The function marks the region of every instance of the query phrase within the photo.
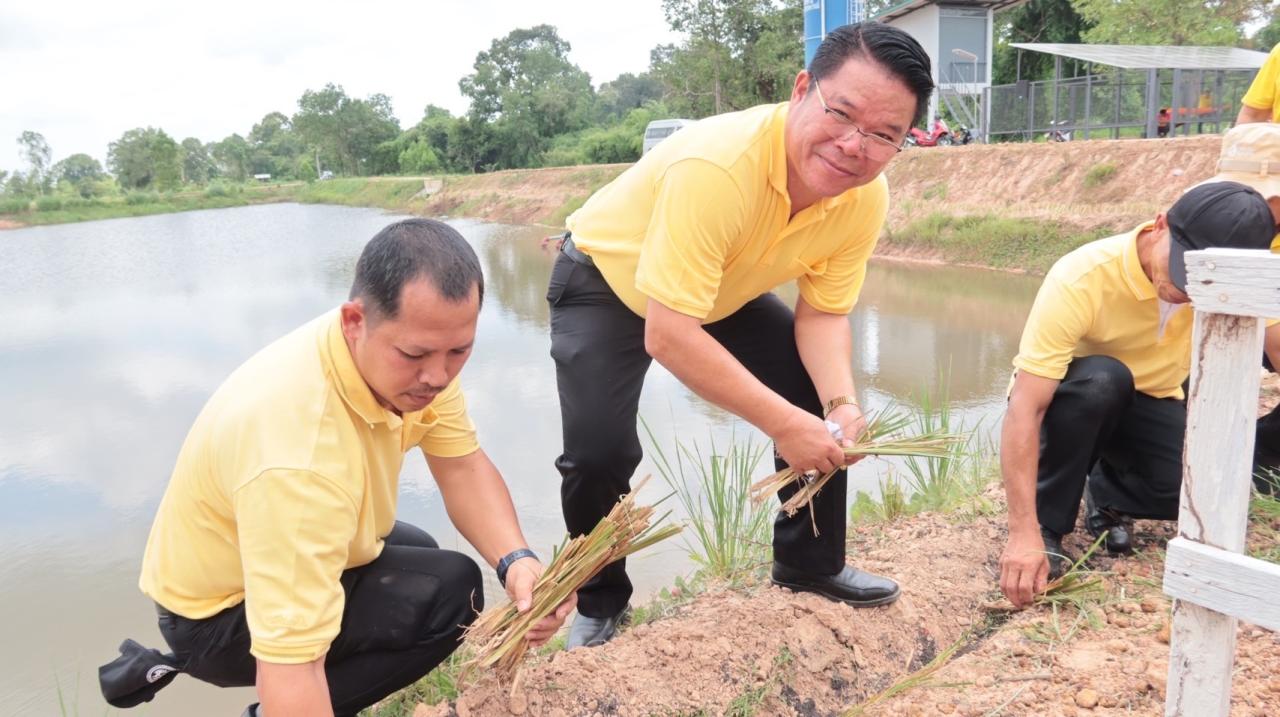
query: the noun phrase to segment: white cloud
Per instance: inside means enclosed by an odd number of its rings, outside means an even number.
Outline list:
[[[476,54],[513,29],[544,23],[554,25],[572,47],[570,58],[591,75],[597,85],[622,73],[646,70],[651,47],[676,39],[664,21],[660,0],[617,3],[582,0],[531,2],[518,0],[398,2],[381,0],[355,5],[324,0],[309,3],[232,0],[205,6],[147,0],[105,3],[82,0],[53,0],[0,9],[0,67],[5,68],[0,116],[0,169],[24,169],[15,139],[24,129],[42,132],[52,147],[55,160],[83,151],[105,162],[108,143],[135,126],[158,126],[178,140],[191,135],[210,142],[236,132],[244,134],[269,111],[293,112],[301,92],[332,82],[343,85],[349,95],[363,97],[378,91],[390,96],[403,127],[416,123],[428,102],[462,113],[468,104],[458,91],[458,79],[471,71]]]

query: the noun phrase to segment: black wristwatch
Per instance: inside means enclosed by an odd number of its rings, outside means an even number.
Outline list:
[[[496,567],[496,573],[499,581],[505,588],[505,582],[507,573],[511,565],[518,560],[526,557],[537,559],[537,555],[529,548],[520,548],[509,553],[499,560]]]

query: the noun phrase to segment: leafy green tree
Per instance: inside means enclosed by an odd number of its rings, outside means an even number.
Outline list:
[[[612,81],[602,84],[597,92],[598,105],[602,116],[606,121],[623,117],[632,110],[662,99],[663,89],[662,83],[649,72],[638,74],[624,73]]]
[[[1243,26],[1270,8],[1273,0],[1075,0],[1075,9],[1091,27],[1082,34],[1085,42],[1107,44],[1195,45],[1236,45],[1242,40]]]
[[[28,183],[34,183],[38,189],[38,193],[46,193],[51,183],[51,178],[49,173],[52,155],[51,148],[43,136],[37,132],[28,130],[22,132],[17,139],[23,157],[29,165],[27,176]]]
[[[255,174],[268,173],[275,177],[293,176],[300,156],[305,149],[301,140],[293,129],[290,118],[279,112],[271,112],[263,117],[261,121],[255,124],[248,135],[247,140],[251,146],[250,171]]]
[[[1252,39],[1253,49],[1265,52],[1271,51],[1278,44],[1280,44],[1280,14],[1273,14],[1269,22],[1254,35]]]
[[[162,130],[150,127],[129,130],[109,145],[107,164],[124,190],[149,188],[164,190],[176,188],[181,183],[182,169],[179,145]]]
[[[799,2],[791,0],[781,4],[772,0],[663,0],[664,13],[671,28],[684,33],[687,38],[682,44],[657,46],[651,53],[650,72],[663,83],[665,102],[679,115],[700,117],[788,99],[795,74],[803,67],[802,14]]]
[[[996,43],[993,52],[993,84],[1012,84],[1019,77],[1018,49],[1010,47],[1010,43],[1081,43],[1083,34],[1090,26],[1076,11],[1071,0],[1031,0],[1025,4],[995,15],[995,29]],[[1054,62],[1052,56],[1042,53],[1024,52],[1021,62],[1021,78],[1025,80],[1040,80],[1052,77]]]
[[[237,133],[233,133],[212,146],[211,156],[218,168],[220,175],[236,182],[243,182],[247,180],[251,170],[252,148],[246,139]]]
[[[488,133],[473,133],[473,137],[493,140],[489,146],[468,148],[470,154],[492,158],[497,168],[536,166],[540,156],[552,137],[584,128],[589,124],[594,107],[594,95],[589,76],[568,59],[569,46],[550,25],[539,25],[532,28],[518,29],[492,42],[489,50],[478,53],[473,72],[459,81],[461,92],[471,100],[469,119],[473,122],[492,123]]]
[[[398,154],[398,165],[402,172],[414,174],[437,172],[442,168],[441,161],[428,141],[420,139]]]
[[[396,138],[400,133],[399,124],[392,111],[390,100],[385,94],[375,94],[364,100],[349,97],[341,86],[330,83],[319,91],[307,90],[298,101],[299,111],[292,117],[292,126],[306,147],[319,151],[322,161],[331,165],[336,163],[343,173],[356,175],[379,171],[395,171],[395,166],[387,166],[396,159],[385,151],[377,152],[380,145]]]
[[[183,181],[187,183],[205,184],[211,179],[215,169],[214,163],[207,147],[198,139],[194,137],[188,137],[181,142],[182,156],[182,173]]]
[[[61,160],[53,166],[52,172],[60,189],[64,186],[70,187],[73,191],[86,198],[94,196],[97,182],[105,177],[105,172],[100,162],[87,154],[78,153]]]

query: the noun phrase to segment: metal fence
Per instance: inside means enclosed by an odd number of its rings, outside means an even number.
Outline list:
[[[1017,83],[986,88],[983,98],[983,132],[989,141],[1025,140],[1056,133],[1060,139],[1141,137],[1220,132],[1231,126],[1242,97],[1254,76],[1254,70],[1187,71],[1183,70],[1126,70],[1111,67],[1101,73],[1067,79]]]

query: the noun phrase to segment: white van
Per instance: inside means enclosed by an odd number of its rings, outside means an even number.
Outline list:
[[[652,120],[647,126],[644,135],[642,149],[642,154],[646,153],[664,139],[685,126],[692,124],[693,120],[683,119]]]

